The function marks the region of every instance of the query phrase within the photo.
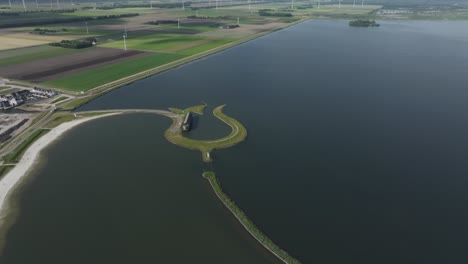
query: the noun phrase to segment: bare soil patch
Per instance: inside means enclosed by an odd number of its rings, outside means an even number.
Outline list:
[[[5,114],[0,112],[0,143],[5,141],[9,139],[13,136],[19,133],[28,127],[34,118],[35,114]]]
[[[66,55],[24,63],[17,64],[13,66],[4,67],[0,67],[0,75],[15,79],[24,80],[34,82],[43,82],[61,77],[67,75],[95,68],[138,57],[145,56],[148,52],[136,51],[125,51],[120,49],[104,48],[89,48],[89,50],[73,54]]]

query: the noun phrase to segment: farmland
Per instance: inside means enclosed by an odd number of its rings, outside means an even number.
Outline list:
[[[199,58],[198,54],[208,54],[247,40],[308,17],[346,13],[353,14],[370,14],[377,6],[365,6],[353,9],[345,5],[341,8],[331,5],[324,5],[320,10],[307,2],[297,2],[298,9],[290,10],[290,2],[262,3],[254,3],[250,6],[243,2],[219,2],[219,9],[213,3],[189,3],[186,8],[152,8],[148,2],[119,3],[104,3],[81,3],[80,6],[65,4],[58,9],[42,12],[22,12],[22,6],[16,6],[11,9],[19,14],[13,17],[0,14],[0,26],[7,27],[0,30],[0,72],[0,76],[25,82],[30,85],[39,85],[72,93],[82,92],[86,93],[94,88],[170,63],[172,66]],[[51,42],[57,42],[64,40],[85,39],[93,36],[97,41],[97,47],[75,49],[47,46]],[[291,13],[290,17],[261,16],[258,11],[263,9]],[[29,10],[47,10],[47,5],[39,3],[38,7],[28,6]],[[21,25],[32,21],[37,21],[34,25]],[[92,96],[98,94],[99,90],[93,89]],[[238,23],[240,27],[228,28]]]
[[[122,78],[122,76],[127,76],[152,68],[168,63],[181,58],[181,55],[173,54],[153,54],[144,57],[114,64],[99,68],[94,70],[90,70],[80,73],[64,77],[44,83],[47,86],[66,89],[70,91],[85,91],[100,85]]]
[[[131,52],[124,52],[118,49],[96,48],[88,48],[81,52],[76,52],[69,54],[18,64],[6,67],[0,67],[0,74],[9,78],[18,79],[36,82],[43,82],[69,74],[95,68],[113,62],[122,61],[134,57],[143,55],[144,52],[133,51]]]
[[[70,54],[76,53],[80,51],[80,50],[69,49],[65,49],[56,47],[48,46],[39,46],[35,47],[20,48],[19,49],[0,52],[0,66],[12,66],[19,63],[24,63],[52,57]]]

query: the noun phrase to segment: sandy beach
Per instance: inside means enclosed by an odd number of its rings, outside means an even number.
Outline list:
[[[5,218],[6,214],[8,196],[12,193],[16,185],[24,178],[35,163],[37,161],[41,151],[45,148],[52,142],[57,139],[66,132],[79,125],[85,122],[107,116],[118,114],[119,113],[112,113],[94,117],[82,118],[61,124],[53,129],[33,143],[26,151],[17,165],[0,180],[0,226],[3,222],[3,218]]]

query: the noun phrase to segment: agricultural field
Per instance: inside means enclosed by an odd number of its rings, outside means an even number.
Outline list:
[[[214,0],[200,3],[189,3],[183,8],[176,3],[171,3],[172,7],[160,8],[155,1],[153,9],[149,2],[119,2],[83,3],[77,4],[63,3],[60,8],[53,1],[51,11],[22,13],[23,7],[17,3],[10,11],[19,13],[13,20],[23,22],[37,21],[32,25],[14,25],[0,30],[0,76],[28,83],[73,92],[85,92],[97,87],[165,64],[183,59],[190,60],[195,55],[225,46],[250,37],[286,26],[290,23],[304,18],[340,15],[370,15],[381,6],[361,6],[353,8],[349,5],[331,5],[323,2],[320,8],[310,1],[296,2],[291,10],[291,2],[261,3],[252,1],[250,6],[246,1],[219,1],[216,9]],[[85,39],[93,36],[97,41],[97,47],[81,49],[75,49],[47,46],[51,42],[58,42],[62,40]],[[261,15],[259,11],[264,9],[287,14],[287,16]],[[51,7],[41,2],[37,8],[34,3],[28,3],[27,8],[32,11]],[[0,13],[0,27],[12,22],[12,16],[5,16]],[[160,23],[156,21],[168,21]]]
[[[12,66],[20,63],[24,63],[64,55],[76,53],[80,52],[80,50],[72,49],[67,49],[45,45],[41,45],[43,46],[30,47],[4,51],[0,51],[0,68],[3,66]]]
[[[175,61],[184,57],[183,55],[164,53],[156,53],[139,58],[126,61],[99,68],[94,70],[90,70],[80,73],[60,78],[45,83],[43,84],[51,87],[64,89],[75,92],[86,91],[93,88],[124,77],[134,74]]]
[[[24,47],[37,46],[47,44],[53,42],[60,41],[64,38],[60,36],[42,35],[36,35],[28,33],[14,33],[12,34],[0,35],[0,51],[3,50],[20,48]],[[67,39],[75,39],[80,38],[77,36],[68,36]]]
[[[98,48],[76,49],[63,49],[68,50],[79,51],[70,54],[43,59],[41,59],[9,66],[0,67],[0,75],[13,79],[17,79],[35,82],[43,82],[62,77],[62,76],[96,68],[110,64],[119,62],[138,57],[144,56],[146,53],[139,51],[135,51],[125,52],[119,49]]]

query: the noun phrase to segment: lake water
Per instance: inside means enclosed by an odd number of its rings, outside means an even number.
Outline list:
[[[468,22],[383,21],[380,28],[349,28],[346,21],[308,21],[114,91],[84,106],[80,110],[127,108],[184,108],[204,101],[212,107],[226,103],[225,112],[241,121],[250,132],[247,141],[229,149],[215,151],[214,168],[225,190],[261,229],[281,247],[304,263],[466,263],[468,259],[468,164],[465,160],[468,155]],[[204,168],[200,153],[180,148],[165,141],[162,131],[170,125],[170,119],[152,115],[130,115],[112,117],[90,122],[69,133],[45,152],[47,159],[18,193],[19,217],[9,232],[1,263],[130,263],[136,262],[179,263],[278,263],[248,235],[217,200],[206,181],[200,175]],[[191,134],[195,138],[214,138],[230,133],[226,126],[211,116],[209,110]]]

